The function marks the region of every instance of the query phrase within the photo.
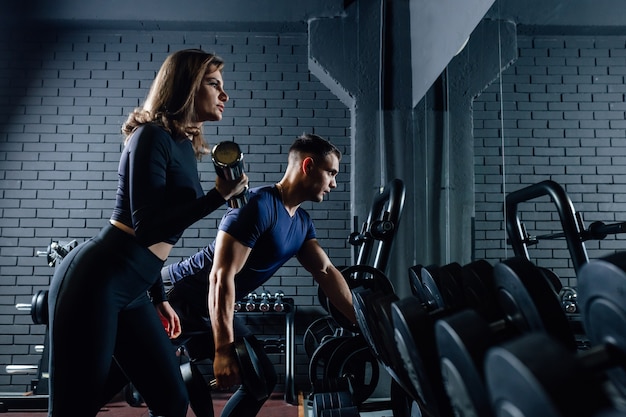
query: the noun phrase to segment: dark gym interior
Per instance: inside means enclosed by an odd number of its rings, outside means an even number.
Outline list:
[[[373,410],[395,416],[449,416],[480,394],[463,392],[470,385],[450,363],[460,354],[453,340],[457,330],[479,327],[475,318],[431,315],[430,341],[437,340],[448,384],[436,378],[431,391],[419,373],[433,371],[414,364],[424,360],[423,346],[412,346],[406,312],[429,303],[431,309],[448,306],[452,275],[496,275],[505,287],[522,274],[550,284],[550,301],[529,298],[539,316],[526,315],[525,327],[552,327],[573,349],[547,351],[538,361],[559,362],[558,370],[580,384],[561,384],[557,400],[526,394],[520,406],[511,390],[531,383],[511,369],[512,360],[549,343],[540,337],[508,336],[485,357],[487,401],[492,401],[479,416],[505,415],[501,403],[518,409],[518,415],[550,416],[581,415],[593,417],[626,415],[621,370],[602,370],[602,380],[613,389],[602,393],[589,379],[568,373],[583,355],[610,340],[621,349],[626,315],[618,307],[626,288],[621,285],[626,223],[626,5],[621,0],[254,0],[206,1],[37,0],[3,4],[0,16],[0,366],[0,393],[20,395],[31,390],[38,371],[6,372],[7,365],[39,366],[46,330],[31,309],[38,292],[47,290],[57,257],[54,247],[68,248],[94,235],[108,221],[115,197],[117,166],[122,145],[120,128],[130,110],[139,105],[163,59],[174,50],[198,47],[225,58],[224,83],[230,98],[222,121],[204,126],[210,143],[232,140],[241,145],[251,186],[279,181],[286,162],[285,153],[295,137],[307,131],[330,139],[343,153],[336,189],[320,204],[304,204],[315,221],[318,238],[336,266],[375,265],[368,258],[360,263],[363,245],[389,243],[380,272],[393,288],[355,290],[355,307],[382,306],[376,318],[360,317],[367,359],[380,370],[379,380],[359,400],[361,416]],[[315,283],[294,258],[260,290],[272,295],[281,290],[290,304],[287,313],[250,314],[250,322],[274,347],[284,401],[295,404],[312,392],[310,357],[305,345],[309,325],[328,314]],[[194,253],[214,237],[221,213],[216,212],[188,228],[170,256],[172,262]],[[406,336],[397,358],[383,352],[366,336],[390,329]],[[390,237],[371,236],[371,214],[380,224],[392,223]],[[212,181],[214,171],[209,157],[198,165],[204,185]],[[518,309],[524,294],[497,301],[502,310]],[[401,200],[398,218],[383,213],[395,197]],[[391,398],[391,404],[369,408],[362,404]],[[546,318],[563,314],[563,323],[546,323]],[[419,292],[436,286],[442,294]],[[560,308],[537,306],[554,300]],[[591,307],[596,298],[604,300],[603,307]]]

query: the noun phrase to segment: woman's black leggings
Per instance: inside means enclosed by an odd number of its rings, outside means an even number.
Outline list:
[[[188,397],[181,375],[174,349],[153,306],[147,296],[147,291],[159,275],[163,262],[145,248],[137,244],[134,238],[112,226],[106,226],[97,236],[81,244],[67,255],[55,271],[49,292],[50,382],[49,417],[93,416],[130,380],[156,415],[171,417],[185,417],[187,413]]]

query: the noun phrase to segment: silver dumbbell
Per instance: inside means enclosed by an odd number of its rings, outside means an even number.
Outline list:
[[[246,307],[245,305],[246,311],[250,312],[255,310],[256,308],[256,301],[258,297],[259,296],[255,293],[248,293],[247,298]]]
[[[577,293],[575,289],[571,287],[563,287],[559,294],[562,306],[565,312],[571,314],[578,312],[577,301]]]
[[[273,308],[275,312],[280,312],[284,311],[284,306],[283,299],[284,295],[283,291],[279,291],[275,293],[275,300]]]
[[[261,300],[259,306],[260,311],[265,312],[269,311],[270,309],[270,294],[264,291],[261,295]]]

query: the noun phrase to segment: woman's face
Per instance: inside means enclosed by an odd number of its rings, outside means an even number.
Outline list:
[[[195,98],[195,111],[198,119],[197,122],[214,121],[220,121],[222,118],[225,104],[229,98],[223,88],[223,80],[221,71],[213,71],[205,74],[199,89],[196,93]]]

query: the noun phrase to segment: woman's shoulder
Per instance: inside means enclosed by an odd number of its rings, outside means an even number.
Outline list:
[[[173,143],[173,138],[164,128],[154,123],[147,123],[137,127],[128,139],[128,143],[134,143],[135,147],[160,145],[170,147]]]

